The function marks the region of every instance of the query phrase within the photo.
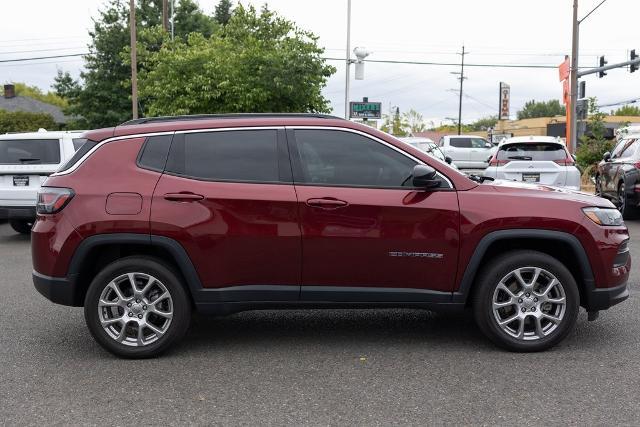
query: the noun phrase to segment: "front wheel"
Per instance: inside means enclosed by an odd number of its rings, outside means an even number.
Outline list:
[[[498,258],[491,263],[481,274],[474,300],[474,316],[479,327],[495,344],[512,351],[529,352],[546,350],[560,342],[575,325],[579,308],[579,293],[575,280],[567,268],[556,259],[546,254],[534,251],[516,251]]]
[[[127,358],[144,358],[157,356],[181,339],[187,331],[191,316],[191,305],[184,288],[177,274],[152,258],[132,256],[113,262],[103,269],[93,280],[86,295],[84,307],[85,319],[90,331],[98,343],[113,354]]]
[[[13,219],[11,220],[10,221],[10,225],[13,229],[15,231],[18,233],[23,234],[30,234],[34,221],[32,220],[19,220]]]

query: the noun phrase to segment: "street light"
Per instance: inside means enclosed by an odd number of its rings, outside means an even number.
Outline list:
[[[363,47],[356,47],[353,51],[357,59],[355,62],[355,80],[364,80],[364,59],[372,53]]]

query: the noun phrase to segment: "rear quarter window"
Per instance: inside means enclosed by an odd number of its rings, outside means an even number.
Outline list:
[[[143,168],[162,172],[165,167],[173,135],[161,135],[159,136],[152,136],[147,138],[144,145],[141,150],[138,161],[138,165]]]
[[[0,164],[9,165],[51,164],[59,164],[61,160],[60,151],[60,139],[16,139],[14,140],[0,140]]]
[[[471,148],[472,146],[472,142],[470,138],[451,138],[450,141],[450,146],[458,148]]]
[[[497,160],[522,160],[545,161],[550,161],[561,160],[567,158],[567,153],[563,145],[553,143],[532,143],[524,143],[506,144],[501,146],[497,154]]]

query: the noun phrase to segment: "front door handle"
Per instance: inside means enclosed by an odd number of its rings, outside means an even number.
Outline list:
[[[189,192],[181,192],[179,193],[168,193],[164,195],[164,199],[170,201],[187,202],[198,201],[204,199],[204,196],[202,195]]]
[[[346,206],[349,204],[345,201],[333,198],[325,197],[327,198],[313,198],[306,200],[306,204],[311,207],[315,207],[325,209],[335,209]]]

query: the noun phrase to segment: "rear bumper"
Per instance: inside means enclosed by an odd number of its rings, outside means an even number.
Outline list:
[[[71,280],[67,278],[52,277],[40,274],[33,270],[32,276],[35,287],[38,292],[51,301],[58,304],[70,306],[82,306],[82,302],[77,300],[77,295],[75,287],[75,280]]]
[[[0,206],[0,219],[35,219],[36,215],[36,210],[35,206]]]
[[[608,309],[612,306],[622,302],[629,297],[629,292],[627,283],[626,282],[613,288],[594,288],[587,291],[585,308],[589,311],[596,311]]]

